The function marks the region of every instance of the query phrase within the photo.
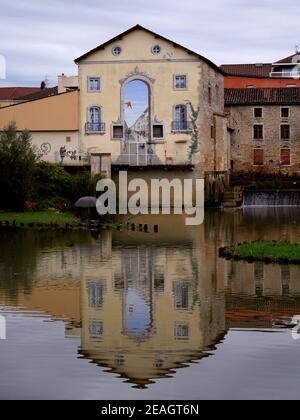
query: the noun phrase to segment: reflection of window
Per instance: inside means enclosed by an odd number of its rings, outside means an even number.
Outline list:
[[[101,336],[103,333],[103,322],[101,321],[90,321],[89,328],[89,332],[91,336]]]
[[[160,291],[164,291],[164,274],[162,273],[154,273],[154,286],[155,290]]]
[[[164,364],[164,361],[160,359],[156,359],[158,360],[155,360],[154,365],[154,367],[160,369],[158,368],[163,368]]]
[[[259,262],[260,263],[255,263],[254,270],[255,287],[257,296],[262,296],[263,292],[264,274],[264,264]]]
[[[123,290],[124,288],[124,280],[122,274],[123,273],[115,273],[114,276],[114,289],[117,290]]]
[[[125,362],[125,359],[123,355],[116,355],[115,360],[115,365],[119,367],[120,367],[124,366]]]
[[[282,294],[285,295],[289,295],[290,289],[290,284],[291,274],[290,267],[288,266],[285,266],[281,267],[281,272],[282,290]]]
[[[100,77],[89,77],[88,80],[88,90],[91,92],[96,91],[100,91]]]
[[[175,337],[178,339],[187,339],[189,336],[189,325],[185,323],[186,324],[176,324],[175,327]]]
[[[185,283],[177,283],[175,286],[174,295],[175,293],[175,305],[176,309],[188,309],[189,307],[189,284]]]
[[[88,286],[89,306],[91,308],[98,308],[102,307],[103,303],[103,285],[102,283],[91,281]]]

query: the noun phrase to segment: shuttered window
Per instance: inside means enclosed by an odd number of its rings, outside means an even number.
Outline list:
[[[259,166],[264,165],[264,149],[254,149],[254,164],[255,166]]]
[[[284,148],[286,149],[281,149],[281,163],[282,165],[286,165],[287,166],[291,164],[290,151],[290,149]]]

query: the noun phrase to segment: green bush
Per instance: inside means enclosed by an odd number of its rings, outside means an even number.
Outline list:
[[[102,176],[98,175],[91,176],[90,172],[85,172],[76,174],[71,177],[71,188],[69,197],[74,203],[80,198],[86,196],[96,196],[96,186],[98,181]]]
[[[34,148],[31,143],[31,137],[29,131],[18,132],[15,123],[10,123],[0,134],[0,189],[1,193],[0,198],[0,209],[5,210],[14,210],[18,211],[24,209],[26,201],[32,192],[33,184],[34,171],[37,159],[38,159]]]

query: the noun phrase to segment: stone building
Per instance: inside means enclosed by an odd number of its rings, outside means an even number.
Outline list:
[[[229,117],[229,124],[232,129],[231,138],[231,170],[236,171],[260,171],[272,173],[279,172],[289,174],[299,174],[300,170],[300,88],[256,88],[254,89],[225,89],[225,108]]]

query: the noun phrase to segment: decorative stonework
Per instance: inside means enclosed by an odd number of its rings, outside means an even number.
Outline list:
[[[155,79],[151,77],[145,72],[141,71],[137,65],[134,70],[126,75],[123,79],[119,80],[119,83],[122,85],[128,80],[132,78],[137,78],[141,77],[144,81],[145,79],[147,80],[152,84],[156,83],[155,82]]]

